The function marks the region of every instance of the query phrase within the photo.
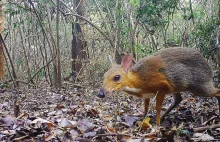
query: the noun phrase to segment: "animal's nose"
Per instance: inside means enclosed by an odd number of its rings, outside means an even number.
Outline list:
[[[97,95],[98,97],[103,98],[105,97],[105,90],[104,89],[100,89],[99,93]]]

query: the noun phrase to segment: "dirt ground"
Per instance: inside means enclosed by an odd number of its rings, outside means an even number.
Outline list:
[[[157,127],[155,123],[156,112],[154,108],[155,106],[155,99],[152,99],[149,111],[146,117],[143,116],[143,100],[123,93],[116,93],[109,95],[103,99],[96,97],[98,90],[70,83],[66,83],[63,88],[59,91],[43,84],[39,87],[27,86],[22,87],[18,90],[4,88],[0,89],[0,137],[0,141],[5,142],[11,141],[18,142],[46,141],[57,142],[88,142],[92,141],[99,142],[135,142],[156,141],[163,142],[167,141],[171,142],[194,141],[220,141],[220,121],[219,116],[218,103],[216,98],[195,98],[188,93],[182,94],[184,100],[175,109],[168,114],[162,123],[161,127]],[[172,95],[167,95],[163,107],[163,112],[170,106],[173,100]],[[20,113],[15,118],[15,113]]]

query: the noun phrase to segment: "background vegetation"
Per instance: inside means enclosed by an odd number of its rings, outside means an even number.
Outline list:
[[[81,142],[86,141],[127,141],[134,142],[147,140],[176,141],[218,141],[220,137],[220,125],[219,112],[216,98],[192,98],[189,93],[182,94],[183,100],[177,108],[169,113],[162,124],[163,129],[155,128],[155,103],[155,99],[152,99],[147,118],[143,120],[143,101],[136,97],[121,94],[111,95],[102,100],[95,95],[101,86],[104,74],[109,68],[108,54],[113,55],[117,63],[121,63],[121,57],[130,52],[136,61],[161,49],[175,46],[193,48],[201,52],[211,64],[214,70],[216,86],[220,83],[220,75],[220,0],[6,0],[0,0],[0,7],[0,104],[0,141],[72,141],[76,140]],[[167,94],[163,106],[163,111],[167,109],[173,101],[173,97]]]
[[[79,1],[65,0],[60,0],[58,8],[55,0],[22,1],[18,0],[8,0],[6,6],[4,39],[9,55],[5,54],[7,59],[10,55],[16,73],[16,77],[10,74],[12,65],[8,62],[5,80],[11,80],[26,83],[38,84],[43,81],[51,85],[56,85],[57,79],[57,75],[61,74],[59,82],[63,82],[64,78],[71,75],[79,79],[73,79],[95,85],[100,84],[100,80],[104,72],[108,67],[107,54],[115,55],[117,61],[120,62],[120,58],[126,53],[132,53],[136,60],[142,57],[155,52],[160,49],[170,46],[184,46],[197,49],[202,52],[207,59],[212,63],[219,78],[220,51],[219,38],[220,12],[220,0],[122,0],[113,1],[107,0],[83,0]],[[73,23],[81,25],[82,35],[75,36],[82,36],[82,40],[86,43],[80,51],[72,51],[73,45],[73,36],[76,31],[73,27]],[[86,53],[84,57],[77,56],[81,64],[80,68],[76,71],[81,74],[74,75],[72,65],[74,52],[78,55],[81,51]],[[56,68],[60,65],[59,69]]]

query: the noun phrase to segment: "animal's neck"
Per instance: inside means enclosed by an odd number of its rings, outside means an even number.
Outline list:
[[[129,89],[132,90],[136,91],[142,89],[140,88],[141,84],[140,86],[140,80],[138,75],[131,71],[128,71],[127,76],[127,84],[128,88],[127,89],[131,88]]]

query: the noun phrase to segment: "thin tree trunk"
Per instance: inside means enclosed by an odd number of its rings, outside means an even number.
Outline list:
[[[56,20],[56,24],[57,38],[57,46],[56,44],[57,50],[57,85],[59,88],[60,90],[61,88],[61,71],[60,58],[60,54],[59,39],[59,8],[60,4],[59,0],[57,0],[57,12],[56,16],[57,14]]]
[[[4,78],[5,70],[5,59],[4,55],[3,44],[0,44],[0,79],[3,79]],[[5,22],[4,18],[5,8],[6,0],[2,0],[1,2],[0,9],[0,33],[2,33],[4,29],[4,20]]]
[[[31,78],[31,76],[29,64],[27,54],[25,47],[24,42],[23,34],[20,25],[19,27],[19,31],[21,39],[22,48],[23,50],[25,63],[27,70],[28,80],[30,80]],[[32,83],[34,83],[32,79],[31,84]]]
[[[3,46],[5,50],[8,57],[9,61],[11,65],[13,78],[12,78],[14,85],[14,87],[18,87],[19,85],[18,81],[17,80],[17,76],[15,70],[14,65],[11,58],[9,51],[8,51],[4,41],[1,34],[0,35],[0,42]]]
[[[58,69],[57,64],[57,50],[54,36],[53,29],[52,31],[51,17],[48,5],[46,8],[47,10],[48,18],[49,28],[49,32],[51,37],[52,45],[53,49],[52,50],[53,66],[54,83],[57,87],[58,84],[58,76],[57,67]]]
[[[191,14],[191,18],[194,25],[195,24],[194,17],[194,15],[192,7],[192,1],[190,0],[189,1]]]
[[[79,73],[82,67],[83,67],[82,62],[86,57],[86,53],[85,51],[87,44],[86,46],[86,42],[84,38],[85,29],[86,29],[84,25],[82,25],[78,24],[83,22],[82,21],[81,19],[77,19],[77,22],[73,23],[72,26],[73,33],[72,48],[72,60],[73,58],[72,67],[72,73],[76,72]],[[78,14],[84,17],[85,15],[85,0],[76,0],[75,3],[76,6],[77,4],[77,14]]]
[[[29,1],[29,2],[32,7],[35,14],[37,18],[41,28],[42,28],[43,35],[45,38],[47,42],[52,55],[54,55],[52,51],[51,44],[47,35],[45,31],[44,27],[42,23],[42,20],[39,15],[36,9],[35,8],[35,7],[32,1],[30,0]],[[53,83],[50,77],[51,82],[51,86]],[[48,68],[48,73],[50,73],[49,70],[49,65]],[[50,38],[54,41],[52,37]],[[45,48],[45,52],[46,54],[46,50]],[[53,41],[52,43],[54,43]]]

